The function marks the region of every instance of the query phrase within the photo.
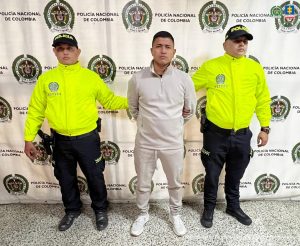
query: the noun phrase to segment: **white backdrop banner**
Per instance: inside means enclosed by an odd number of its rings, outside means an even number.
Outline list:
[[[172,64],[190,75],[194,73],[205,60],[224,54],[223,45],[225,33],[230,26],[242,24],[248,27],[255,38],[249,43],[248,56],[260,63],[264,67],[272,98],[272,117],[270,138],[268,146],[257,148],[256,138],[260,128],[255,116],[251,124],[253,156],[240,185],[241,199],[300,199],[300,136],[299,132],[300,110],[299,84],[300,78],[300,63],[298,47],[300,42],[300,3],[296,1],[268,0],[263,1],[231,0],[213,1],[191,0],[84,0],[51,0],[0,1],[0,181],[0,203],[35,202],[62,202],[58,183],[53,174],[50,158],[41,144],[41,140],[37,135],[35,142],[43,155],[33,163],[24,155],[23,129],[31,93],[40,74],[56,66],[57,62],[51,47],[53,37],[60,32],[69,32],[76,36],[82,50],[80,61],[82,65],[98,73],[116,94],[126,96],[128,81],[135,72],[149,65],[151,60],[150,49],[153,35],[160,30],[170,31],[175,39],[176,56]],[[113,201],[135,201],[136,175],[133,160],[134,139],[136,130],[136,125],[131,116],[126,110],[105,110],[99,104],[99,115],[102,119],[101,150],[106,162],[105,175],[109,199]],[[185,199],[200,198],[203,194],[203,184],[205,173],[200,158],[202,139],[199,129],[200,110],[205,104],[205,91],[198,93],[197,114],[185,126],[185,147],[184,170],[182,181]],[[166,177],[159,161],[157,170],[153,178],[151,199],[164,199],[168,198]],[[78,183],[84,201],[89,201],[86,179],[78,167]],[[224,200],[224,171],[220,178],[218,198]],[[49,133],[47,121],[41,129]]]

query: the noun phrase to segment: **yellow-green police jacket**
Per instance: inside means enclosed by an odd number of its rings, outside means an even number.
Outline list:
[[[98,112],[96,100],[100,102],[103,107],[107,109],[123,109],[128,107],[127,98],[115,95],[106,85],[101,79],[98,74],[88,69],[81,67],[79,63],[72,65],[66,65],[60,64],[55,68],[41,75],[38,80],[31,97],[25,127],[25,141],[30,141],[34,140],[38,130],[46,117],[50,127],[60,134],[70,136],[77,136],[91,131],[96,128],[96,122],[98,118]]]
[[[261,126],[269,126],[271,117],[270,102],[270,95],[262,66],[254,60],[245,57],[235,58],[225,53],[223,56],[205,62],[196,72],[192,78],[196,91],[202,88],[206,88],[206,94],[207,98],[206,109],[207,118],[212,122],[221,128],[238,130],[249,126],[254,112],[255,112],[259,121]]]

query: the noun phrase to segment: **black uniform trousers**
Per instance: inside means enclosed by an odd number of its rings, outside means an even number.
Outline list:
[[[204,207],[209,210],[215,208],[219,183],[219,177],[225,163],[226,163],[225,170],[225,196],[228,208],[234,209],[239,208],[239,191],[240,181],[249,163],[251,155],[251,147],[250,145],[252,134],[249,128],[244,128],[236,131],[220,128],[207,120],[204,127],[203,136],[203,147],[201,151],[201,159],[205,168],[206,174],[204,184]]]
[[[108,205],[107,196],[107,192],[103,172],[105,168],[105,160],[101,158],[100,147],[100,138],[98,133],[96,130],[79,136],[72,136],[70,137],[61,135],[54,133],[53,163],[55,176],[58,180],[61,188],[62,198],[66,213],[70,213],[79,212],[82,205],[80,198],[80,194],[77,177],[77,163],[78,163],[87,180],[90,198],[92,202],[91,206],[95,212],[106,211]]]

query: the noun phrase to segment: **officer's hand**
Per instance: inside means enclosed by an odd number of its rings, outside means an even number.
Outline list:
[[[37,152],[38,154],[37,150],[34,145],[31,141],[25,141],[25,145],[24,150],[25,154],[29,157],[32,162],[37,158]]]
[[[260,131],[259,135],[258,133],[257,141],[258,147],[265,146],[267,144],[268,140],[268,134],[262,131]]]
[[[183,108],[182,114],[183,118],[186,118],[190,116],[190,114],[191,110],[189,109]]]

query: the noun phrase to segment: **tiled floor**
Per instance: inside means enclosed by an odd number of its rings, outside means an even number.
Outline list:
[[[181,238],[177,237],[173,232],[168,217],[168,205],[166,201],[151,203],[150,218],[142,235],[138,237],[129,236],[130,226],[138,213],[135,204],[122,203],[122,204],[111,203],[109,211],[109,227],[104,231],[100,232],[95,229],[94,214],[88,205],[84,205],[83,212],[70,229],[64,232],[59,232],[56,227],[60,219],[64,214],[62,205],[28,204],[16,204],[0,205],[0,245],[44,245],[82,245],[108,245],[112,246],[119,245],[188,245],[241,246],[246,245],[281,246],[300,245],[300,201],[252,201],[242,203],[242,209],[252,217],[253,223],[249,226],[244,226],[225,213],[225,204],[218,204],[215,214],[213,227],[209,229],[203,228],[200,224],[200,211],[202,211],[202,205],[194,201],[184,202],[182,217],[188,230],[187,234]]]

